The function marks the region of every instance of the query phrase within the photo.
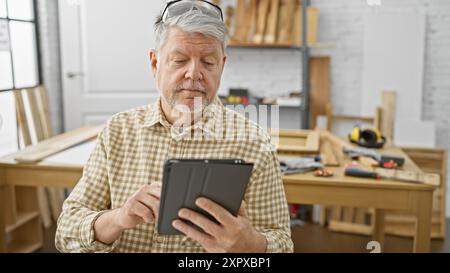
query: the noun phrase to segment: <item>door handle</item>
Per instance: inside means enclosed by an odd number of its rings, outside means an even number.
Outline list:
[[[80,77],[84,76],[84,73],[82,72],[67,72],[66,76],[71,79],[76,77]]]

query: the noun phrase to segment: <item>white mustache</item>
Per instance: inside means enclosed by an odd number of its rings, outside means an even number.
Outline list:
[[[206,88],[199,82],[185,82],[181,84],[176,86],[175,91],[180,92],[178,91],[185,90],[190,90],[206,93]]]

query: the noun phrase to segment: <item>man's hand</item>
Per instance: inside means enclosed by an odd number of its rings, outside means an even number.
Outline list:
[[[245,204],[243,201],[237,217],[230,214],[227,210],[211,200],[204,198],[200,198],[196,200],[196,205],[212,215],[219,223],[219,225],[204,216],[192,210],[184,208],[179,211],[179,217],[190,221],[201,228],[204,232],[199,231],[178,219],[173,222],[173,226],[187,236],[197,241],[209,252],[265,252],[267,243],[265,236],[260,233],[253,228],[245,210]]]
[[[97,241],[107,244],[110,244],[117,240],[124,230],[132,228],[142,223],[154,223],[158,218],[161,189],[161,183],[154,182],[150,185],[146,185],[139,189],[134,195],[130,197],[122,207],[107,212],[101,215],[94,223],[94,234]]]
[[[144,223],[150,224],[155,222],[158,218],[161,190],[161,183],[152,183],[152,184],[144,186],[140,189],[132,196],[128,199],[124,205],[118,210],[117,215],[117,224],[124,229],[128,229],[133,228],[139,224]]]

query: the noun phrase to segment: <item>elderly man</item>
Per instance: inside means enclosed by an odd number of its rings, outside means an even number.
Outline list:
[[[156,48],[150,52],[151,69],[161,95],[155,104],[141,107],[117,114],[111,118],[98,137],[96,147],[84,169],[83,176],[64,204],[62,213],[59,218],[55,244],[59,250],[66,252],[292,252],[293,246],[290,236],[289,215],[278,163],[275,152],[271,149],[269,136],[255,124],[237,113],[224,107],[216,95],[226,60],[225,52],[227,35],[220,8],[206,1],[181,0],[169,2],[155,24]],[[239,158],[255,164],[239,213],[235,216],[212,200],[200,197],[196,201],[197,206],[213,216],[218,221],[213,221],[189,209],[180,209],[179,219],[173,222],[173,226],[185,235],[160,236],[155,227],[158,217],[163,166],[164,162],[169,158],[190,159],[232,159]],[[188,220],[202,229],[196,229],[181,220]],[[234,179],[231,172],[229,178]]]

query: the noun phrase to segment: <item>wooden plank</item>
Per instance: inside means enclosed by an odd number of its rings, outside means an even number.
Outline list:
[[[333,115],[331,103],[327,103],[326,106],[326,116],[327,120],[326,131],[331,132],[333,128],[333,124],[334,120],[333,119]]]
[[[15,223],[16,223],[17,219],[16,200],[15,189],[13,186],[7,185],[5,186],[4,187],[5,194],[4,201],[5,209],[3,210],[5,214],[5,224],[7,225],[11,225]]]
[[[264,39],[264,34],[266,30],[268,11],[269,13],[270,0],[259,0],[259,2],[257,12],[257,19],[256,30],[252,40],[254,41],[252,42],[259,44],[263,43]]]
[[[301,46],[302,44],[302,9],[300,1],[296,1],[295,6],[292,29],[291,33],[291,37],[290,39],[294,45]]]
[[[378,242],[380,244],[381,250],[382,252],[384,248],[384,237],[385,229],[384,231],[385,225],[385,211],[381,209],[375,209],[375,214],[374,212],[373,220],[372,235],[373,240]]]
[[[366,219],[365,221],[367,210],[368,209],[362,208],[355,208],[355,221],[353,221],[357,224],[361,224],[362,225],[366,224]]]
[[[248,1],[246,0],[237,0],[236,3],[236,10],[235,31],[233,37],[232,36],[232,41],[242,42],[246,40],[245,39],[247,35],[246,14],[247,5]]]
[[[379,131],[383,134],[381,129],[382,117],[382,109],[381,107],[377,107],[376,109],[375,116],[373,122],[373,127]],[[388,142],[391,143],[393,142]]]
[[[28,212],[20,214],[19,214],[16,222],[12,224],[6,226],[6,230],[5,228],[6,233],[9,233],[20,227],[25,224],[29,221],[34,219],[35,218],[39,217],[39,212],[37,211],[31,211],[33,212]]]
[[[34,113],[32,107],[29,106],[35,103],[35,98],[32,93],[30,97],[30,91],[26,90],[16,90],[14,91],[16,103],[16,107],[18,122],[18,129],[23,140],[20,146],[21,150],[33,144],[33,139],[31,135],[33,133],[37,140],[40,136],[36,132],[32,132],[32,128],[31,123],[36,124],[35,122],[39,118],[34,115],[31,117],[27,116],[26,111],[27,107],[32,115]],[[34,193],[38,196],[34,200],[33,206],[37,206],[40,212],[42,218],[42,222],[45,228],[51,227],[51,215],[49,209],[49,204],[45,192],[44,188],[38,187],[40,188],[33,189]],[[27,203],[31,202],[31,198],[20,198],[19,192],[20,191],[16,190],[16,195],[17,209],[19,210],[23,203],[23,202]],[[27,96],[28,100],[28,103],[24,103],[24,96]]]
[[[27,120],[32,122],[33,126],[29,125],[30,133],[31,138],[33,139],[32,135],[34,135],[38,142],[44,139],[44,134],[42,130],[42,126],[41,121],[38,110],[36,97],[34,88],[30,89],[24,89],[24,94],[27,98],[28,100],[28,104],[24,102],[25,109],[29,108],[29,114],[31,114],[31,117],[28,117]],[[34,128],[34,131],[31,130],[31,128]]]
[[[430,185],[435,186],[440,186],[440,175],[432,173],[427,173],[412,171],[399,170],[393,169],[375,168],[375,172],[382,176],[383,179],[389,179],[408,182],[417,183],[421,183]]]
[[[332,215],[331,217],[332,221],[341,221],[342,213],[342,208],[340,207],[333,207],[332,210]]]
[[[295,8],[296,0],[281,0],[280,8],[279,21],[278,38],[277,42],[280,43],[285,43],[292,44],[292,32],[293,20],[295,12]]]
[[[307,41],[308,45],[313,45],[317,43],[318,23],[318,9],[315,7],[307,7]],[[297,45],[299,46],[303,44],[302,34],[303,22],[302,18],[303,16],[303,9],[300,3],[297,5],[295,10],[293,32],[292,34],[293,38],[293,44]]]
[[[24,132],[29,132],[28,123],[27,117],[25,113],[25,108],[22,95],[22,90],[14,90],[14,94],[16,107],[18,126],[19,134],[20,134],[23,145],[23,146],[27,146],[31,144],[31,138],[29,134],[29,133],[24,134]]]
[[[278,151],[283,152],[304,153],[313,154],[317,154],[319,151],[319,136],[317,132],[310,130],[281,130],[277,131],[273,130],[271,133],[272,139],[272,143],[277,144]]]
[[[354,212],[352,207],[344,207],[343,210],[343,215],[342,217],[344,222],[347,222],[352,223],[353,221]]]
[[[343,148],[346,147],[350,148],[352,145],[346,141],[338,137],[326,130],[321,129],[317,129],[316,131],[324,138],[329,141],[336,151],[342,151]]]
[[[245,36],[245,41],[251,42],[253,39],[254,34],[255,36],[256,31],[258,11],[258,6],[259,0],[250,0],[250,4],[248,13],[249,15],[250,16],[246,16],[246,21],[247,28],[248,30],[246,38]]]
[[[42,85],[34,89],[34,94],[36,98],[36,106],[38,110],[38,115],[42,128],[40,128],[42,132],[44,140],[50,138],[53,134],[53,130],[51,124],[50,117],[49,104],[46,90]],[[64,189],[60,188],[50,187],[46,189],[50,205],[53,220],[56,222],[59,216],[62,211],[62,205],[65,198]]]
[[[371,235],[373,232],[373,228],[370,226],[359,224],[350,223],[338,221],[330,221],[328,228],[332,231],[339,232],[350,233],[354,234]]]
[[[380,129],[382,133],[391,144],[394,136],[393,130],[395,125],[394,122],[395,122],[396,110],[396,91],[383,91],[382,94],[381,100],[382,116],[380,125]]]
[[[316,126],[317,117],[320,115],[327,115],[327,105],[330,104],[330,85],[331,87],[330,78],[330,57],[311,57],[309,61],[310,69],[310,99],[310,128],[315,128]]]
[[[46,139],[50,138],[53,134],[53,130],[51,121],[50,116],[49,102],[46,90],[43,86],[40,86],[35,89],[36,100],[39,116],[41,122],[44,139]]]
[[[265,35],[264,40],[265,43],[274,43],[278,40],[277,39],[278,19],[279,11],[280,0],[271,0],[270,2],[270,6],[267,23]]]
[[[357,116],[341,115],[335,115],[332,117],[336,120],[347,121],[356,121],[368,123],[372,123],[376,120],[372,117],[361,117]]]
[[[339,158],[337,157],[336,153],[333,148],[329,141],[324,139],[320,139],[320,149],[322,161],[325,166],[340,166]]]
[[[7,252],[19,252],[32,251],[36,247],[42,246],[43,242],[43,234],[39,217],[35,217],[10,233],[11,240],[7,247]]]
[[[85,127],[79,128],[74,130],[43,141],[38,144],[33,146],[26,149],[19,155],[15,157],[15,160],[22,163],[34,163],[38,162],[46,157],[54,154],[85,141],[95,138],[98,134],[103,126],[102,124],[101,126],[89,127]]]
[[[228,6],[226,7],[225,16],[225,24],[227,28],[229,34],[230,32],[231,34],[232,23],[234,20],[235,12],[235,8],[230,6]]]

